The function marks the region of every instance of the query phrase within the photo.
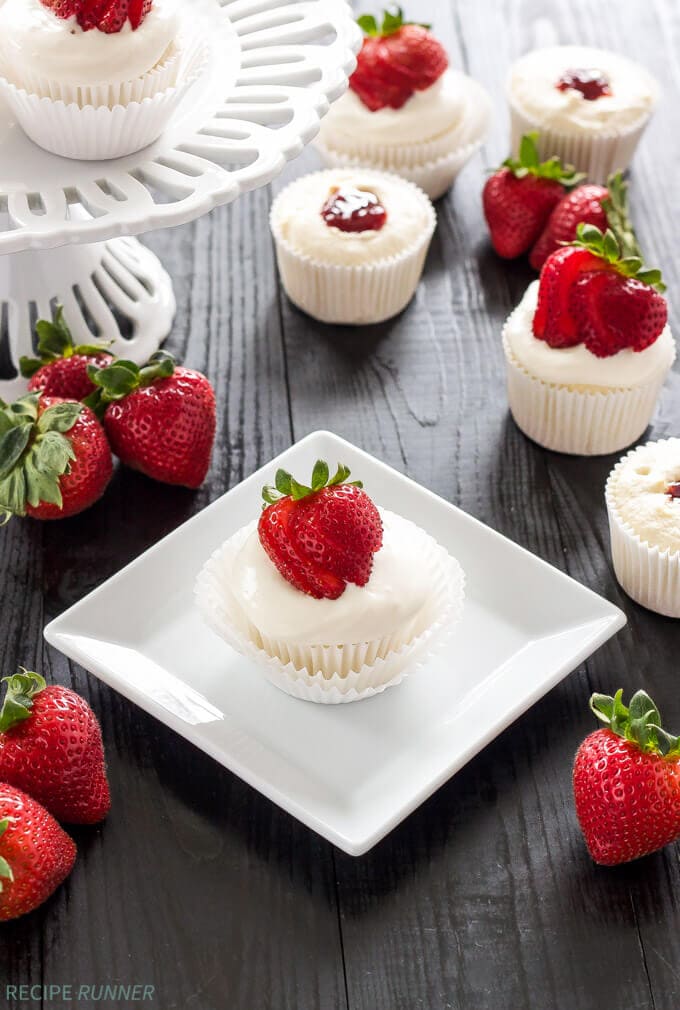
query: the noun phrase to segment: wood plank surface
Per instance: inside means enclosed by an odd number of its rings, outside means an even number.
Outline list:
[[[520,435],[507,413],[499,329],[533,275],[523,263],[502,263],[489,248],[479,202],[485,171],[507,154],[508,122],[502,95],[508,63],[536,43],[577,41],[616,49],[646,63],[662,81],[665,98],[642,144],[630,177],[632,206],[644,250],[664,270],[673,322],[680,312],[680,267],[676,256],[680,201],[680,9],[674,0],[570,0],[421,0],[414,14],[433,23],[453,61],[491,90],[496,110],[492,136],[437,207],[438,227],[416,301],[391,324],[356,329],[322,326],[290,306],[279,288],[266,218],[272,198],[290,179],[319,166],[314,151],[306,151],[273,186],[187,226],[146,237],[173,276],[178,298],[178,319],[168,347],[211,377],[218,395],[219,432],[209,479],[198,494],[163,488],[128,471],[119,471],[105,500],[80,518],[49,526],[17,521],[0,530],[0,668],[39,664],[52,678],[86,694],[103,722],[115,810],[102,829],[76,833],[81,855],[73,876],[46,906],[20,922],[0,927],[0,1008],[5,985],[132,982],[155,985],[158,1010],[522,1010],[676,1010],[680,1003],[680,870],[677,846],[621,869],[598,870],[588,858],[576,823],[570,781],[573,752],[594,723],[586,708],[590,691],[647,686],[670,724],[680,728],[679,625],[634,606],[619,589],[611,572],[602,487],[615,458],[572,459],[543,451]],[[41,643],[42,625],[294,440],[317,428],[329,428],[373,453],[618,604],[628,615],[627,627],[478,756],[369,854],[356,860],[339,852],[168,730]],[[661,399],[650,438],[680,433],[680,372],[677,365]]]

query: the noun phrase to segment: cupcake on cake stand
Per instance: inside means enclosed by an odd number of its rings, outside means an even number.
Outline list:
[[[35,144],[19,124],[14,91],[0,100],[0,397],[10,400],[26,388],[18,372],[19,357],[32,354],[35,319],[50,317],[56,303],[61,303],[77,343],[91,342],[94,337],[113,340],[113,352],[140,362],[147,359],[169,333],[176,308],[170,280],[157,258],[132,237],[153,229],[186,223],[250,190],[268,184],[316,133],[330,103],[344,92],[362,39],[348,7],[337,0],[309,0],[305,4],[263,0],[193,0],[178,9],[185,19],[194,58],[192,82],[175,103],[160,137],[141,150],[115,159],[96,160],[90,151],[80,150],[78,160],[54,154]]]

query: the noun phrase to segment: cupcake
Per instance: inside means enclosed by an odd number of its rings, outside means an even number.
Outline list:
[[[349,482],[349,470],[341,464],[332,479],[327,464],[317,461],[309,487],[301,485],[282,469],[276,473],[276,488],[263,488],[265,506],[260,517],[233,534],[203,567],[196,584],[197,604],[206,622],[238,652],[256,661],[272,684],[296,697],[325,704],[365,699],[400,682],[407,672],[420,663],[458,620],[462,609],[464,576],[458,562],[427,533],[408,520],[376,506],[358,482]]]
[[[450,68],[446,51],[424,26],[402,21],[401,13],[386,12],[381,26],[370,16],[361,17],[358,22],[366,34],[356,70],[350,79],[348,91],[334,104],[322,123],[316,144],[326,164],[332,166],[361,165],[396,173],[416,183],[433,199],[440,197],[451,185],[457,174],[482,143],[488,131],[491,117],[491,102],[483,88],[461,72]]]
[[[324,322],[356,325],[381,322],[403,311],[415,293],[436,223],[435,211],[426,195],[412,184],[395,176],[368,170],[350,168],[323,171],[299,178],[280,193],[272,207],[270,221],[283,286],[290,300],[310,315]]]
[[[556,155],[573,164],[594,182],[604,184],[610,174],[628,167],[640,138],[658,101],[659,85],[645,68],[617,54],[605,50],[576,46],[560,46],[533,50],[512,64],[506,87],[510,107],[513,150],[517,150],[522,135],[535,129],[540,131],[540,150],[543,157]]]
[[[531,439],[551,450],[580,455],[598,455],[618,451],[637,440],[650,422],[661,387],[675,359],[675,345],[667,320],[667,306],[658,270],[643,270],[639,257],[620,258],[618,244],[611,230],[604,234],[592,225],[579,225],[579,240],[554,252],[544,263],[540,280],[530,285],[524,297],[504,325],[503,336],[510,410],[519,428]]]
[[[34,142],[55,154],[78,159],[109,159],[135,152],[157,139],[205,60],[205,49],[197,40],[182,39],[181,20],[176,0],[143,0],[133,6],[125,0],[112,0],[102,5],[86,0],[6,0],[0,7],[0,88],[23,129]]]
[[[680,619],[680,438],[670,438],[641,446],[627,454],[612,471],[606,485],[606,501],[609,520],[613,563],[617,579],[626,593],[642,605],[663,615]]]

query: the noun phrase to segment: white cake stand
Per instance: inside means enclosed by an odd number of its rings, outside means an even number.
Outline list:
[[[348,6],[341,0],[190,0],[192,18],[204,18],[210,53],[206,76],[190,90],[159,141],[135,155],[109,162],[73,161],[52,155],[33,145],[0,102],[0,397],[10,400],[26,389],[18,373],[19,356],[33,353],[33,329],[36,318],[49,317],[55,304],[60,301],[77,342],[91,342],[94,336],[114,340],[113,352],[142,362],[170,332],[176,306],[170,279],[155,256],[132,237],[152,229],[186,223],[250,190],[268,184],[317,132],[321,118],[346,88],[361,38]]]

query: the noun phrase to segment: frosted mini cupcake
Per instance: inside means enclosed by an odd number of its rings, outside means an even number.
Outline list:
[[[0,7],[0,87],[25,132],[40,146],[62,156],[83,159],[104,159],[122,156],[146,146],[158,138],[205,58],[202,47],[182,39],[177,0],[147,0],[135,10],[126,3],[107,5],[104,11],[92,10],[92,4],[68,4],[38,0],[6,0]],[[74,10],[78,12],[65,17],[60,14]]]
[[[583,455],[605,454],[621,450],[639,438],[650,422],[661,387],[675,359],[675,344],[667,321],[667,305],[656,286],[662,288],[658,271],[642,271],[640,259],[620,259],[618,246],[611,231],[603,235],[596,227],[580,225],[578,231],[581,241],[552,253],[544,265],[540,280],[530,285],[522,301],[507,320],[503,332],[509,403],[515,422],[528,437],[554,451]]]
[[[611,473],[606,486],[606,499],[610,528],[613,564],[617,578],[625,592],[640,604],[663,615],[680,618],[680,438],[671,438],[655,442],[650,442],[632,451],[619,462]]]
[[[411,300],[416,290],[436,223],[435,213],[429,199],[415,186],[397,177],[362,169],[336,169],[309,175],[295,181],[279,194],[272,207],[270,222],[276,246],[278,266],[287,295],[298,307],[323,322],[355,325],[381,322],[399,313]]]
[[[610,174],[628,167],[640,138],[658,101],[659,85],[645,68],[617,54],[604,50],[575,46],[558,46],[531,51],[512,65],[507,84],[507,93],[510,106],[513,151],[517,150],[522,135],[532,130],[540,131],[540,150],[542,158],[556,155],[573,164],[594,182],[604,184]]]
[[[488,131],[491,114],[490,100],[482,87],[463,73],[449,68],[447,54],[438,41],[422,26],[403,22],[400,16],[387,12],[380,29],[372,17],[359,18],[359,23],[367,34],[348,92],[335,103],[322,123],[316,144],[326,164],[334,166],[363,165],[398,174],[416,183],[434,200],[448,189],[459,171],[482,143]]]
[[[208,624],[236,650],[256,661],[273,685],[297,697],[327,704],[363,699],[398,683],[407,672],[419,664],[457,621],[462,610],[464,576],[456,560],[419,527],[394,513],[378,509],[358,485],[346,482],[350,472],[341,465],[332,480],[325,462],[316,463],[310,487],[302,487],[282,470],[275,475],[278,489],[264,488],[265,501],[270,502],[259,519],[240,529],[215,553],[197,578],[197,604]]]

